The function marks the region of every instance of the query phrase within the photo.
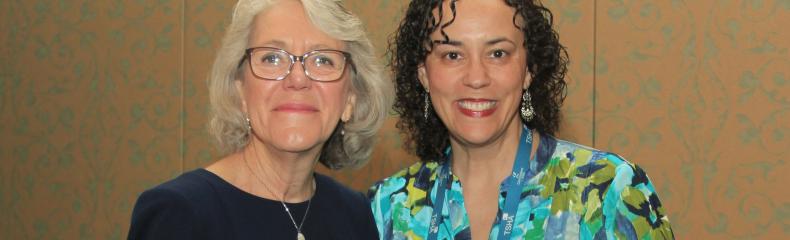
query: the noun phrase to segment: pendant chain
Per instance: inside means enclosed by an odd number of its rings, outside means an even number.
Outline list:
[[[304,239],[304,236],[301,231],[303,225],[311,206],[312,196],[308,199],[308,204],[302,219],[299,225],[297,225],[295,220],[290,210],[284,201],[285,194],[283,194],[282,198],[277,200],[282,204],[284,209],[288,215],[297,232],[297,239]],[[276,194],[269,188],[267,184],[265,184],[261,177],[253,171],[249,163],[246,159],[246,156],[242,153],[243,160],[247,168],[264,188],[273,196],[276,197]],[[260,164],[259,167],[260,170]]]

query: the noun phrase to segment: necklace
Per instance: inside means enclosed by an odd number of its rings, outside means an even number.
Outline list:
[[[302,219],[299,225],[297,226],[296,222],[290,210],[284,201],[285,195],[284,193],[283,196],[279,201],[288,215],[295,228],[297,232],[296,240],[305,240],[305,237],[301,231],[302,228],[307,215],[309,212],[312,199],[312,195],[308,200],[308,204]],[[242,153],[243,160],[247,168],[255,177],[264,187],[272,196],[276,196],[273,191],[269,189],[268,185],[263,182],[262,178],[253,171],[245,157]]]

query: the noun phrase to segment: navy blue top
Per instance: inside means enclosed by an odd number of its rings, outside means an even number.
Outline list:
[[[296,229],[279,201],[261,198],[241,190],[214,174],[204,169],[196,169],[142,193],[134,207],[128,239],[296,239]],[[315,173],[316,190],[309,211],[301,231],[307,239],[359,239],[363,240],[378,239],[378,234],[368,201],[363,194],[345,187],[328,177]],[[301,222],[307,206],[307,202],[287,204],[297,224]]]

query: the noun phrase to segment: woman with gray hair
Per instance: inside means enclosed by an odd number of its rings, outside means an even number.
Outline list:
[[[384,76],[359,19],[343,8],[338,0],[241,0],[235,6],[232,21],[216,57],[209,80],[211,111],[209,131],[216,139],[225,156],[204,169],[197,169],[147,191],[140,196],[133,211],[129,239],[377,239],[377,230],[365,197],[314,171],[316,161],[332,169],[358,166],[365,163],[370,155],[375,133],[386,117],[391,95],[391,84]]]

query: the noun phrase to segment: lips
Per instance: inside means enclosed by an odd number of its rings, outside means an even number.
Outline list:
[[[284,104],[281,104],[274,108],[274,111],[287,112],[303,113],[307,113],[318,112],[318,109],[312,106],[312,105],[296,103],[288,103]]]
[[[461,113],[467,116],[472,117],[486,117],[492,115],[496,111],[497,107],[497,101],[488,99],[461,99],[456,101],[456,105]]]

